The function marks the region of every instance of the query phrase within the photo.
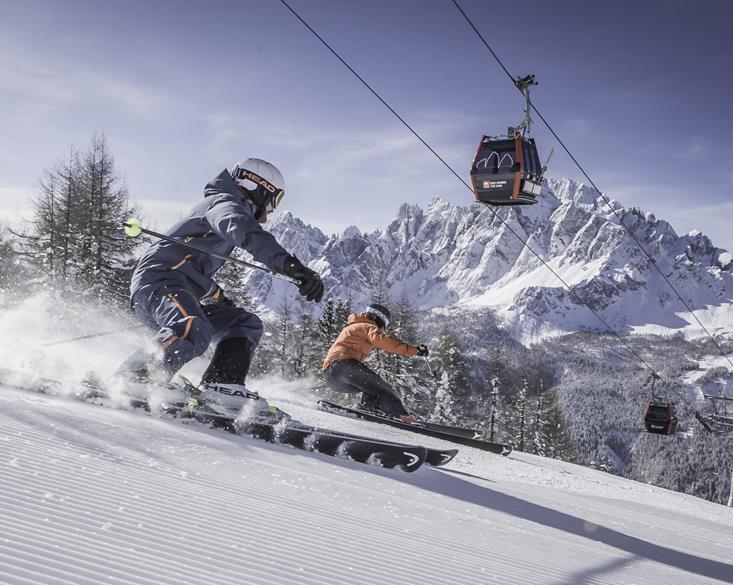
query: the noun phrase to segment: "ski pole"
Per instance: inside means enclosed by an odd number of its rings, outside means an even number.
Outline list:
[[[100,333],[86,335],[67,339],[63,340],[40,344],[39,347],[46,347],[79,341],[88,339],[101,337],[118,333],[122,331],[132,330],[143,327],[144,325],[137,324],[139,325],[134,325],[120,329],[117,329]]]
[[[428,356],[424,356],[425,362],[427,366],[431,377],[435,378],[436,376],[433,370],[427,357]]]
[[[263,266],[245,261],[237,258],[216,253],[194,244],[176,239],[171,237],[142,227],[139,219],[132,217],[123,223],[125,234],[130,237],[135,238],[142,233],[194,250],[225,261],[232,261],[243,266],[259,270],[296,285],[300,287],[301,283],[295,279],[274,272]]]

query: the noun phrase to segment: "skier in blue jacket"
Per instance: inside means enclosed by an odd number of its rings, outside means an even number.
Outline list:
[[[263,332],[262,322],[256,315],[233,305],[213,278],[225,261],[175,243],[159,240],[152,244],[139,259],[131,280],[131,302],[136,315],[156,331],[161,350],[157,356],[144,356],[139,352],[129,358],[120,369],[120,375],[142,382],[166,381],[186,363],[204,352],[211,342],[216,345],[213,358],[201,379],[201,387],[225,385],[224,394],[242,394],[231,390],[232,386],[244,386],[254,350]],[[249,158],[236,164],[231,172],[225,169],[204,188],[204,198],[187,216],[165,234],[221,255],[229,255],[236,246],[242,248],[273,271],[299,281],[299,292],[310,301],[321,302],[324,288],[319,275],[281,247],[272,235],[261,227],[270,213],[279,205],[284,195],[284,179],[276,166],[261,159]]]

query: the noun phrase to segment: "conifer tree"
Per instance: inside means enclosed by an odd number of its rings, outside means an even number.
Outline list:
[[[101,294],[117,296],[122,302],[126,302],[128,291],[130,261],[136,242],[125,236],[121,229],[122,223],[136,211],[130,205],[127,187],[116,172],[114,160],[107,145],[104,135],[94,136],[88,150],[84,154],[81,162],[80,189],[80,206],[78,216],[81,253],[79,260],[79,281],[89,289]]]
[[[545,413],[543,401],[544,393],[544,386],[542,378],[540,376],[538,390],[536,400],[536,406],[534,416],[532,423],[532,434],[533,454],[544,456],[547,448],[547,441],[546,430],[547,422],[545,419]]]
[[[318,339],[313,317],[305,310],[302,309],[293,327],[293,375],[297,378],[304,377],[311,373],[315,374],[320,372],[321,366],[324,356],[320,355],[317,344]]]
[[[456,424],[457,422],[454,409],[455,403],[451,390],[450,376],[446,370],[443,370],[437,390],[435,394],[435,402],[434,411],[431,420],[445,424]]]
[[[465,412],[466,403],[470,393],[468,386],[468,370],[466,360],[460,349],[458,338],[447,328],[441,332],[435,352],[436,356],[440,362],[440,381],[436,398],[436,417],[441,412],[447,412],[447,408],[450,407],[450,422],[454,424],[460,424],[460,412]],[[439,402],[445,403],[440,407]]]
[[[133,259],[133,249],[138,243],[122,234],[121,226],[125,219],[136,212],[129,202],[128,190],[115,171],[114,161],[104,137],[94,136],[87,152],[80,153],[72,147],[66,157],[52,169],[43,172],[34,206],[34,216],[31,226],[31,233],[19,235],[23,243],[21,253],[30,260],[41,280],[60,290],[73,289],[75,294],[94,295],[117,300],[122,304],[127,304],[127,292]]]
[[[346,299],[337,299],[334,311],[334,315],[337,332],[336,335],[340,334],[341,329],[347,325],[349,316],[352,312],[352,300],[350,297]]]
[[[528,397],[528,384],[526,378],[523,378],[519,389],[516,395],[514,410],[514,447],[519,451],[525,452],[525,444],[527,428],[526,412]]]
[[[496,441],[497,431],[497,423],[501,421],[499,399],[499,391],[500,381],[498,376],[496,373],[490,380],[491,389],[490,396],[489,425],[489,441]]]
[[[27,279],[27,269],[16,249],[17,242],[6,228],[2,227],[0,230],[0,293],[4,293],[6,301],[9,297],[8,293],[14,293],[21,288],[21,284]]]
[[[76,234],[79,226],[76,217],[80,198],[80,186],[81,166],[79,153],[72,146],[67,156],[52,169],[45,169],[39,182],[38,194],[34,200],[34,215],[31,225],[31,234],[17,234],[21,241],[21,254],[28,259],[38,277],[38,281],[51,285],[55,289],[64,288],[69,285],[73,274],[72,261],[78,252],[77,248],[79,240]]]
[[[279,308],[275,334],[275,351],[273,356],[273,360],[279,374],[284,378],[289,378],[292,372],[293,356],[293,320],[292,309],[288,300],[284,300]]]
[[[329,297],[324,304],[322,309],[317,328],[319,336],[324,344],[331,344],[337,335],[338,333],[338,326],[336,314],[336,301],[331,297]]]

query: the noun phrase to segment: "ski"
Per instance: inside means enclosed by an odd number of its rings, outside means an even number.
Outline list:
[[[205,403],[199,405],[194,401],[189,403],[178,402],[164,403],[159,407],[162,413],[180,419],[192,419],[240,435],[248,435],[268,442],[288,445],[298,449],[366,463],[386,468],[399,468],[407,472],[415,471],[425,462],[435,466],[447,464],[457,454],[457,450],[428,449],[424,447],[392,442],[305,425],[286,415],[279,421],[242,420],[234,413],[213,408]],[[108,397],[102,386],[93,381],[81,382],[81,390],[71,393],[62,393],[63,384],[56,380],[37,377],[5,369],[0,369],[0,383],[13,388],[55,396],[70,398],[104,406]],[[143,398],[130,398],[130,405],[136,409],[151,411],[151,405]]]
[[[458,436],[473,439],[485,440],[484,432],[476,429],[467,428],[428,422],[423,422],[424,426],[429,429],[436,431]]]
[[[510,454],[513,448],[509,445],[493,442],[470,436],[457,434],[438,429],[442,428],[457,428],[443,425],[423,426],[419,424],[410,424],[357,409],[347,407],[322,400],[317,403],[320,410],[343,416],[357,418],[391,426],[424,435],[449,441],[506,456]]]
[[[267,442],[287,445],[298,449],[375,465],[386,468],[397,467],[407,472],[415,471],[427,460],[428,450],[424,447],[383,441],[358,435],[345,434],[327,429],[305,425],[288,417],[277,422],[239,419],[235,413],[223,413],[208,409],[207,405],[193,406],[186,404],[166,404],[163,408],[166,413],[181,418],[192,418],[203,423],[210,423],[214,426],[238,435],[248,435]]]
[[[458,449],[441,449],[426,447],[426,456],[425,463],[434,467],[439,467],[445,465],[455,458],[458,453]],[[339,436],[361,438],[362,436],[344,432],[338,431]],[[396,445],[404,445],[401,443],[380,439],[380,443],[386,443]]]

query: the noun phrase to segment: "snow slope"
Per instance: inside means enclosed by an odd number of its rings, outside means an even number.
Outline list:
[[[140,584],[490,584],[704,584],[733,583],[733,509],[559,461],[518,454],[505,458],[462,447],[458,458],[444,469],[422,468],[413,474],[381,469],[239,437],[191,424],[0,387],[0,581],[3,585],[131,583]],[[301,387],[272,381],[261,383],[261,392],[303,421],[378,436],[437,445],[443,442],[368,423],[347,419],[313,410],[314,397]]]

